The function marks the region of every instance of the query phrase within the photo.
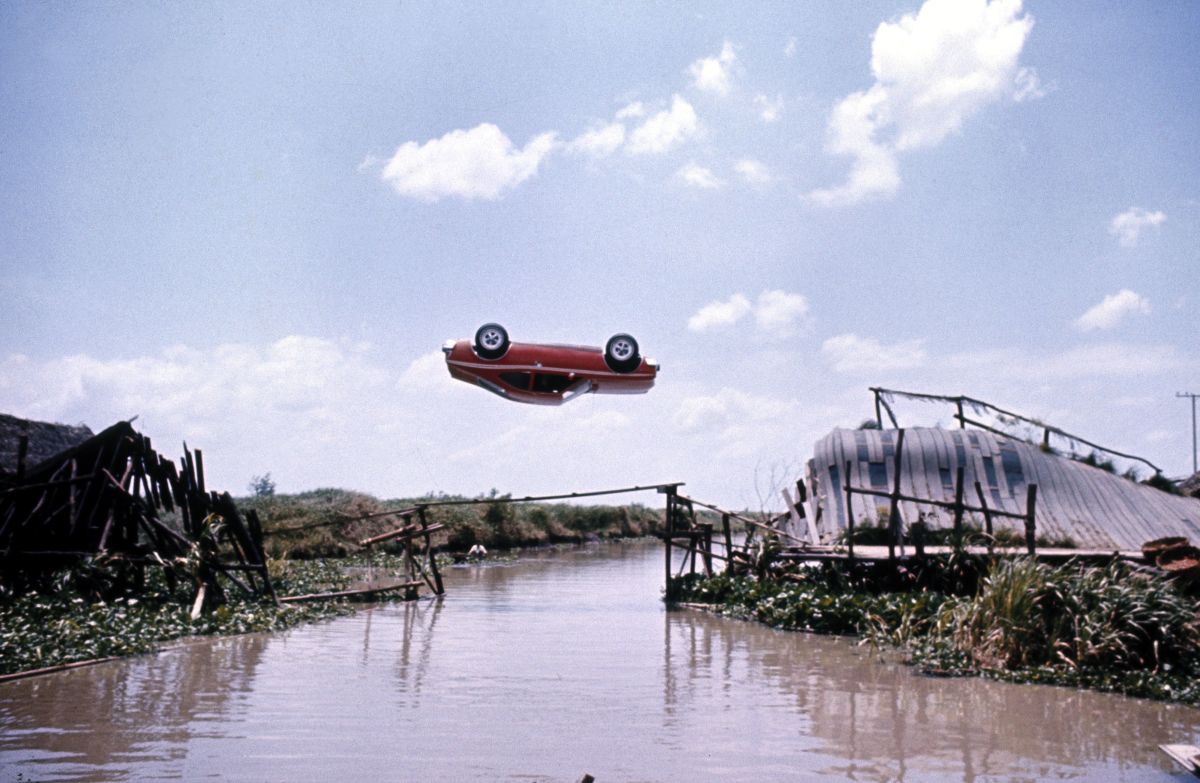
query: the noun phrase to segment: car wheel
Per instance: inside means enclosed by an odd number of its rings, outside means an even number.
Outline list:
[[[608,366],[616,372],[627,373],[637,368],[640,363],[641,359],[637,342],[633,337],[627,334],[616,334],[609,339],[605,348],[605,359]]]
[[[501,325],[494,323],[489,323],[482,326],[477,330],[474,342],[474,350],[482,358],[492,360],[501,358],[507,351],[510,344],[507,332]]]

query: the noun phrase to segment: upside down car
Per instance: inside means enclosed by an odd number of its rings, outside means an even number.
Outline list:
[[[653,359],[641,357],[637,341],[628,334],[614,334],[603,348],[582,346],[510,342],[506,329],[495,323],[488,323],[478,329],[473,340],[448,340],[442,347],[449,372],[453,378],[481,387],[509,400],[531,404],[558,405],[587,393],[622,394],[639,394],[647,392],[654,384],[659,366]]]

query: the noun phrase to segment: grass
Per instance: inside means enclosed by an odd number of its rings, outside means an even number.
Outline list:
[[[17,584],[0,584],[0,675],[99,658],[146,653],[182,637],[279,630],[352,611],[345,600],[283,605],[249,599],[230,588],[223,604],[193,620],[190,614],[194,585],[184,577],[170,584],[158,568],[147,569],[145,586],[135,589],[133,578],[98,560],[39,578],[17,590]],[[396,517],[367,517],[378,512],[412,507],[417,499],[382,501],[363,494],[331,488],[292,495],[258,496],[237,501],[242,510],[255,509],[263,524],[269,572],[278,595],[298,595],[342,590],[350,586],[351,575],[370,564],[382,571],[400,572],[399,549],[394,543],[364,550],[357,541],[398,527]],[[433,535],[434,548],[443,553],[464,552],[477,542],[490,550],[648,535],[660,529],[661,514],[639,505],[629,507],[515,504],[503,497],[493,497],[485,504],[467,507],[445,506],[428,509],[428,522],[446,526]],[[370,600],[400,600],[400,593],[373,596]]]
[[[592,506],[514,503],[504,496],[494,496],[475,506],[432,506],[426,511],[428,523],[446,526],[432,537],[436,550],[463,553],[476,544],[495,549],[582,542],[587,540],[651,535],[661,529],[661,511],[639,505],[621,506]],[[267,554],[275,558],[302,559],[325,557],[342,557],[362,551],[357,541],[393,529],[399,525],[397,517],[363,517],[385,511],[410,508],[419,503],[461,499],[442,495],[384,501],[363,494],[325,488],[301,494],[243,498],[237,501],[240,508],[255,509],[263,523]]]
[[[942,563],[945,569],[969,578],[934,580],[929,574],[883,577],[884,571],[851,571],[833,564],[803,570],[788,581],[722,576],[706,579],[691,575],[670,582],[668,600],[708,603],[722,613],[785,629],[856,635],[871,644],[902,649],[910,663],[931,674],[980,675],[1015,681],[1069,685],[1200,705],[1200,626],[1193,597],[1166,579],[1144,575],[1119,562],[1100,569],[1073,564],[1055,568],[1027,559],[996,560],[970,588],[970,563]]]

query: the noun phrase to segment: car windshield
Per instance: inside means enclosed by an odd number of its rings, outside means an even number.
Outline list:
[[[571,383],[571,378],[565,374],[545,373],[540,373],[534,376],[533,385],[533,391],[545,393],[560,393],[568,387]]]

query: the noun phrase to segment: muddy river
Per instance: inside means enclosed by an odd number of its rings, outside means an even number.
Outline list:
[[[923,677],[845,639],[781,632],[689,611],[666,612],[660,601],[662,554],[658,545],[632,543],[522,556],[516,563],[449,569],[445,598],[382,607],[285,633],[199,641],[178,650],[0,685],[0,781],[232,780],[237,781],[576,781],[587,771],[601,783],[613,781],[965,781],[1052,780],[1149,781],[1188,780],[1157,748],[1158,743],[1200,743],[1200,710],[1067,689]]]

